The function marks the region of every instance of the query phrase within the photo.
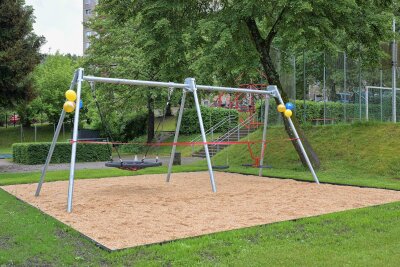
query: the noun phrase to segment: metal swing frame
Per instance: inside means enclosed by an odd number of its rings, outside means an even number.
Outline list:
[[[213,192],[217,191],[211,159],[208,148],[197,90],[214,91],[252,93],[266,96],[266,102],[270,96],[277,98],[281,104],[284,104],[281,96],[277,87],[273,85],[267,87],[267,90],[257,90],[251,89],[213,86],[203,85],[197,85],[194,78],[186,78],[184,83],[163,82],[136,80],[113,78],[108,78],[89,76],[84,76],[84,68],[79,68],[75,73],[70,86],[70,90],[76,86],[77,97],[76,102],[79,103],[81,98],[82,84],[84,81],[91,82],[97,82],[115,84],[134,85],[139,86],[169,88],[175,88],[182,89],[183,91],[178,117],[172,149],[166,178],[166,182],[171,181],[172,166],[178,140],[185,102],[187,93],[192,93],[194,98],[194,102],[197,113],[202,139],[203,140],[211,186]],[[76,108],[74,118],[71,156],[69,182],[67,204],[67,212],[72,212],[76,158],[76,154],[78,139],[78,130],[80,109]],[[60,132],[61,126],[65,117],[65,111],[62,110],[48,155],[40,177],[35,196],[39,196],[52,155]],[[302,153],[306,160],[308,166],[316,183],[319,183],[318,178],[310,161],[296,130],[291,118],[287,118],[290,126],[300,147]],[[260,165],[263,165],[264,155],[264,144],[266,141],[267,117],[268,113],[266,104],[266,108],[263,133],[263,138],[261,146]],[[262,170],[260,169],[259,175],[262,176]]]

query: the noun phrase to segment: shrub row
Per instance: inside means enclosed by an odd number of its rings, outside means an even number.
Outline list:
[[[13,153],[13,158],[14,162],[18,163],[31,165],[38,164],[44,164],[51,144],[50,142],[45,142],[41,143],[16,143],[12,145]],[[77,147],[77,156],[76,158],[77,162],[83,162],[106,161],[110,158],[110,154],[107,145],[97,144],[83,144],[79,143]],[[66,163],[70,162],[71,158],[71,147],[72,147],[70,143],[57,143],[52,157],[51,163]]]
[[[227,123],[221,126],[216,132],[223,132],[229,129],[229,127],[237,124],[238,118],[238,110],[233,110],[222,108],[217,108],[213,107],[211,108],[202,106],[201,110],[203,122],[205,129],[207,129],[228,117],[231,114],[231,125]],[[182,119],[181,128],[180,132],[183,134],[191,134],[200,133],[200,129],[196,109],[188,109],[184,111]]]
[[[335,122],[345,121],[345,113],[346,115],[346,120],[353,120],[359,118],[359,104],[334,102],[325,102],[326,112],[326,118],[330,118],[335,119]],[[320,119],[324,118],[324,102],[305,101],[305,106],[303,100],[296,100],[295,103],[296,108],[295,113],[296,118],[302,123],[307,122],[311,122],[316,119]],[[270,100],[269,120],[272,123],[277,122],[279,114],[276,108],[276,104],[274,100]],[[260,117],[264,109],[264,105],[262,105],[257,107],[258,114]],[[362,109],[362,116],[365,116],[365,108],[363,104]],[[370,110],[375,108],[376,104],[372,104],[369,106]],[[304,108],[306,113],[304,114]]]

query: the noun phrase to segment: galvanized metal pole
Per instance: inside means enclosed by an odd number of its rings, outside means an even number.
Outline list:
[[[369,100],[368,102],[369,96],[369,89],[367,85],[365,88],[365,99],[366,97],[365,113],[366,121],[369,121]]]
[[[383,120],[383,102],[382,89],[380,89],[380,111],[381,123]],[[383,87],[383,71],[381,68],[380,73],[380,87]]]
[[[291,118],[286,119],[288,120],[290,127],[294,134],[301,151],[306,161],[307,165],[309,169],[312,174],[314,181],[318,184],[319,184],[319,180],[312,165],[306,152],[300,138],[294,125],[291,119]],[[280,103],[283,104],[285,104],[284,103],[277,87],[278,86],[272,85],[268,86],[268,88],[276,90],[275,91],[275,97],[277,97]]]
[[[53,154],[60,131],[61,125],[64,120],[65,116],[65,112],[66,111],[62,110],[57,126],[55,134],[54,134],[52,142],[47,156],[46,161],[42,169],[41,175],[37,188],[35,195],[36,197],[39,196],[42,186],[44,182],[45,176]]]
[[[178,141],[181,123],[184,110],[185,101],[186,97],[186,89],[184,89],[182,94],[181,103],[179,111],[177,123],[175,132],[174,141],[174,145],[173,145],[168,168],[168,173],[166,178],[166,182],[169,182],[170,180],[172,169],[173,161],[175,156],[176,148],[176,144]]]
[[[21,120],[20,122],[20,138],[21,142],[20,140],[21,144],[23,141],[23,125]]]
[[[303,119],[305,123],[306,121],[306,110],[307,112],[306,103],[306,67],[305,56],[305,52],[303,49]]]
[[[77,97],[76,101],[77,105],[75,111],[74,122],[73,133],[72,144],[71,153],[71,157],[70,174],[69,178],[68,195],[67,212],[71,212],[72,210],[73,191],[74,187],[74,177],[76,158],[77,141],[78,137],[79,115],[80,111],[79,106],[80,101],[83,78],[83,72],[84,72],[83,68],[78,69],[77,88]]]
[[[265,97],[265,101],[264,118],[264,122],[262,139],[261,150],[259,171],[259,175],[261,178],[263,169],[262,167],[264,163],[264,159],[266,144],[266,138],[268,121],[269,105],[269,97],[267,94]]]
[[[39,196],[41,189],[42,185],[44,181],[48,166],[50,163],[55,147],[60,131],[61,125],[63,124],[66,112],[62,109],[62,111],[58,122],[56,131],[53,137],[53,139],[47,156],[45,164],[43,167],[40,179],[37,188],[35,195],[35,196]],[[76,84],[77,79],[78,75],[78,72],[75,72],[69,88],[69,89],[73,89]]]
[[[361,77],[361,57],[359,60],[359,97],[359,119],[361,122],[362,118],[362,96],[361,98],[362,91],[361,86],[362,88]],[[368,99],[366,94],[365,99],[367,109],[368,107]],[[368,121],[368,118],[367,119]]]
[[[324,106],[324,114],[323,112],[324,120],[324,126],[326,123],[326,54],[324,51],[323,65],[324,63],[323,70],[323,90]]]
[[[393,26],[392,24],[394,37],[392,45],[392,120],[395,124],[397,122],[397,118],[396,101],[396,88],[397,86],[396,81],[396,77],[397,57],[397,48],[395,36],[396,32],[396,21],[394,17],[393,18]]]
[[[197,93],[197,89],[194,78],[188,78],[184,81],[189,87],[191,90],[193,94],[196,108],[200,127],[201,134],[204,144],[205,153],[208,167],[212,189],[213,193],[217,191],[215,182],[214,177],[209,151],[205,133],[202,116],[198,97]]]
[[[293,57],[293,94],[292,99],[295,100],[296,100],[296,58],[294,54]]]
[[[348,92],[347,91],[347,56],[345,51],[343,55],[344,63],[343,64],[344,71],[343,76],[344,74],[344,93]],[[343,104],[344,112],[344,120],[346,123],[347,119],[346,108],[346,104],[347,104],[345,100]]]

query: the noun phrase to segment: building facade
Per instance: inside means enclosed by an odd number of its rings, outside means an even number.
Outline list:
[[[84,22],[83,31],[83,54],[85,54],[86,49],[90,47],[90,42],[89,37],[93,35],[94,33],[93,31],[85,26],[85,24],[94,14],[94,9],[96,6],[98,2],[98,0],[83,0],[83,24]]]

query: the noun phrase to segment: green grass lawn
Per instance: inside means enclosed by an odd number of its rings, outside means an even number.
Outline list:
[[[155,118],[155,127],[156,127],[160,124],[158,131],[175,131],[176,125],[176,117],[174,116],[169,116],[164,119],[162,118],[164,117],[159,117]]]
[[[0,265],[33,265],[134,266],[271,266],[398,266],[400,245],[400,202],[373,207],[353,210],[314,217],[219,233],[176,241],[160,245],[143,246],[110,253],[99,248],[72,229],[0,190]],[[385,188],[400,190],[400,167],[397,162],[396,154],[400,147],[397,137],[400,133],[400,126],[389,124],[370,124],[310,127],[305,129],[307,135],[321,159],[322,165],[318,173],[321,182]],[[312,181],[310,173],[301,166],[291,144],[284,140],[286,136],[282,128],[274,127],[269,130],[268,139],[272,140],[267,149],[267,162],[275,168],[263,170],[265,175]],[[232,146],[213,158],[215,164],[225,164],[227,152],[232,172],[255,174],[259,171],[253,168],[244,168],[240,165],[250,161],[246,146]],[[76,175],[77,179],[94,178],[166,172],[166,166],[158,168],[151,168],[132,173],[116,169],[96,170],[77,170]],[[0,174],[0,185],[37,182],[40,172],[17,174]],[[174,172],[205,170],[205,161],[188,166],[175,166]],[[47,176],[46,181],[67,180],[69,171],[50,171]],[[260,138],[260,131],[251,136],[252,141]]]
[[[305,129],[306,135],[313,146],[321,161],[321,167],[317,172],[322,182],[400,189],[400,167],[397,154],[400,149],[400,142],[398,138],[400,134],[400,125],[368,123],[364,124],[309,127]],[[271,142],[267,144],[266,155],[266,162],[274,168],[263,170],[264,175],[311,180],[311,173],[301,165],[291,142],[286,140],[286,134],[282,127],[274,127],[268,130],[268,138]],[[246,145],[234,145],[224,150],[213,158],[214,164],[225,164],[228,155],[230,171],[238,172],[257,173],[257,169],[241,167],[242,163],[250,163],[251,159]],[[257,131],[250,136],[250,140],[261,140],[261,131]],[[254,145],[253,150],[258,156],[260,152],[260,145]]]
[[[188,266],[201,265],[212,266],[216,265],[225,266],[328,266],[398,266],[400,243],[400,226],[398,219],[400,215],[400,203],[391,204],[336,213],[315,217],[225,232],[170,242],[160,245],[143,246],[110,253],[97,247],[91,242],[69,227],[31,207],[0,189],[0,251],[0,265],[49,265],[58,266],[62,265],[103,266]]]

